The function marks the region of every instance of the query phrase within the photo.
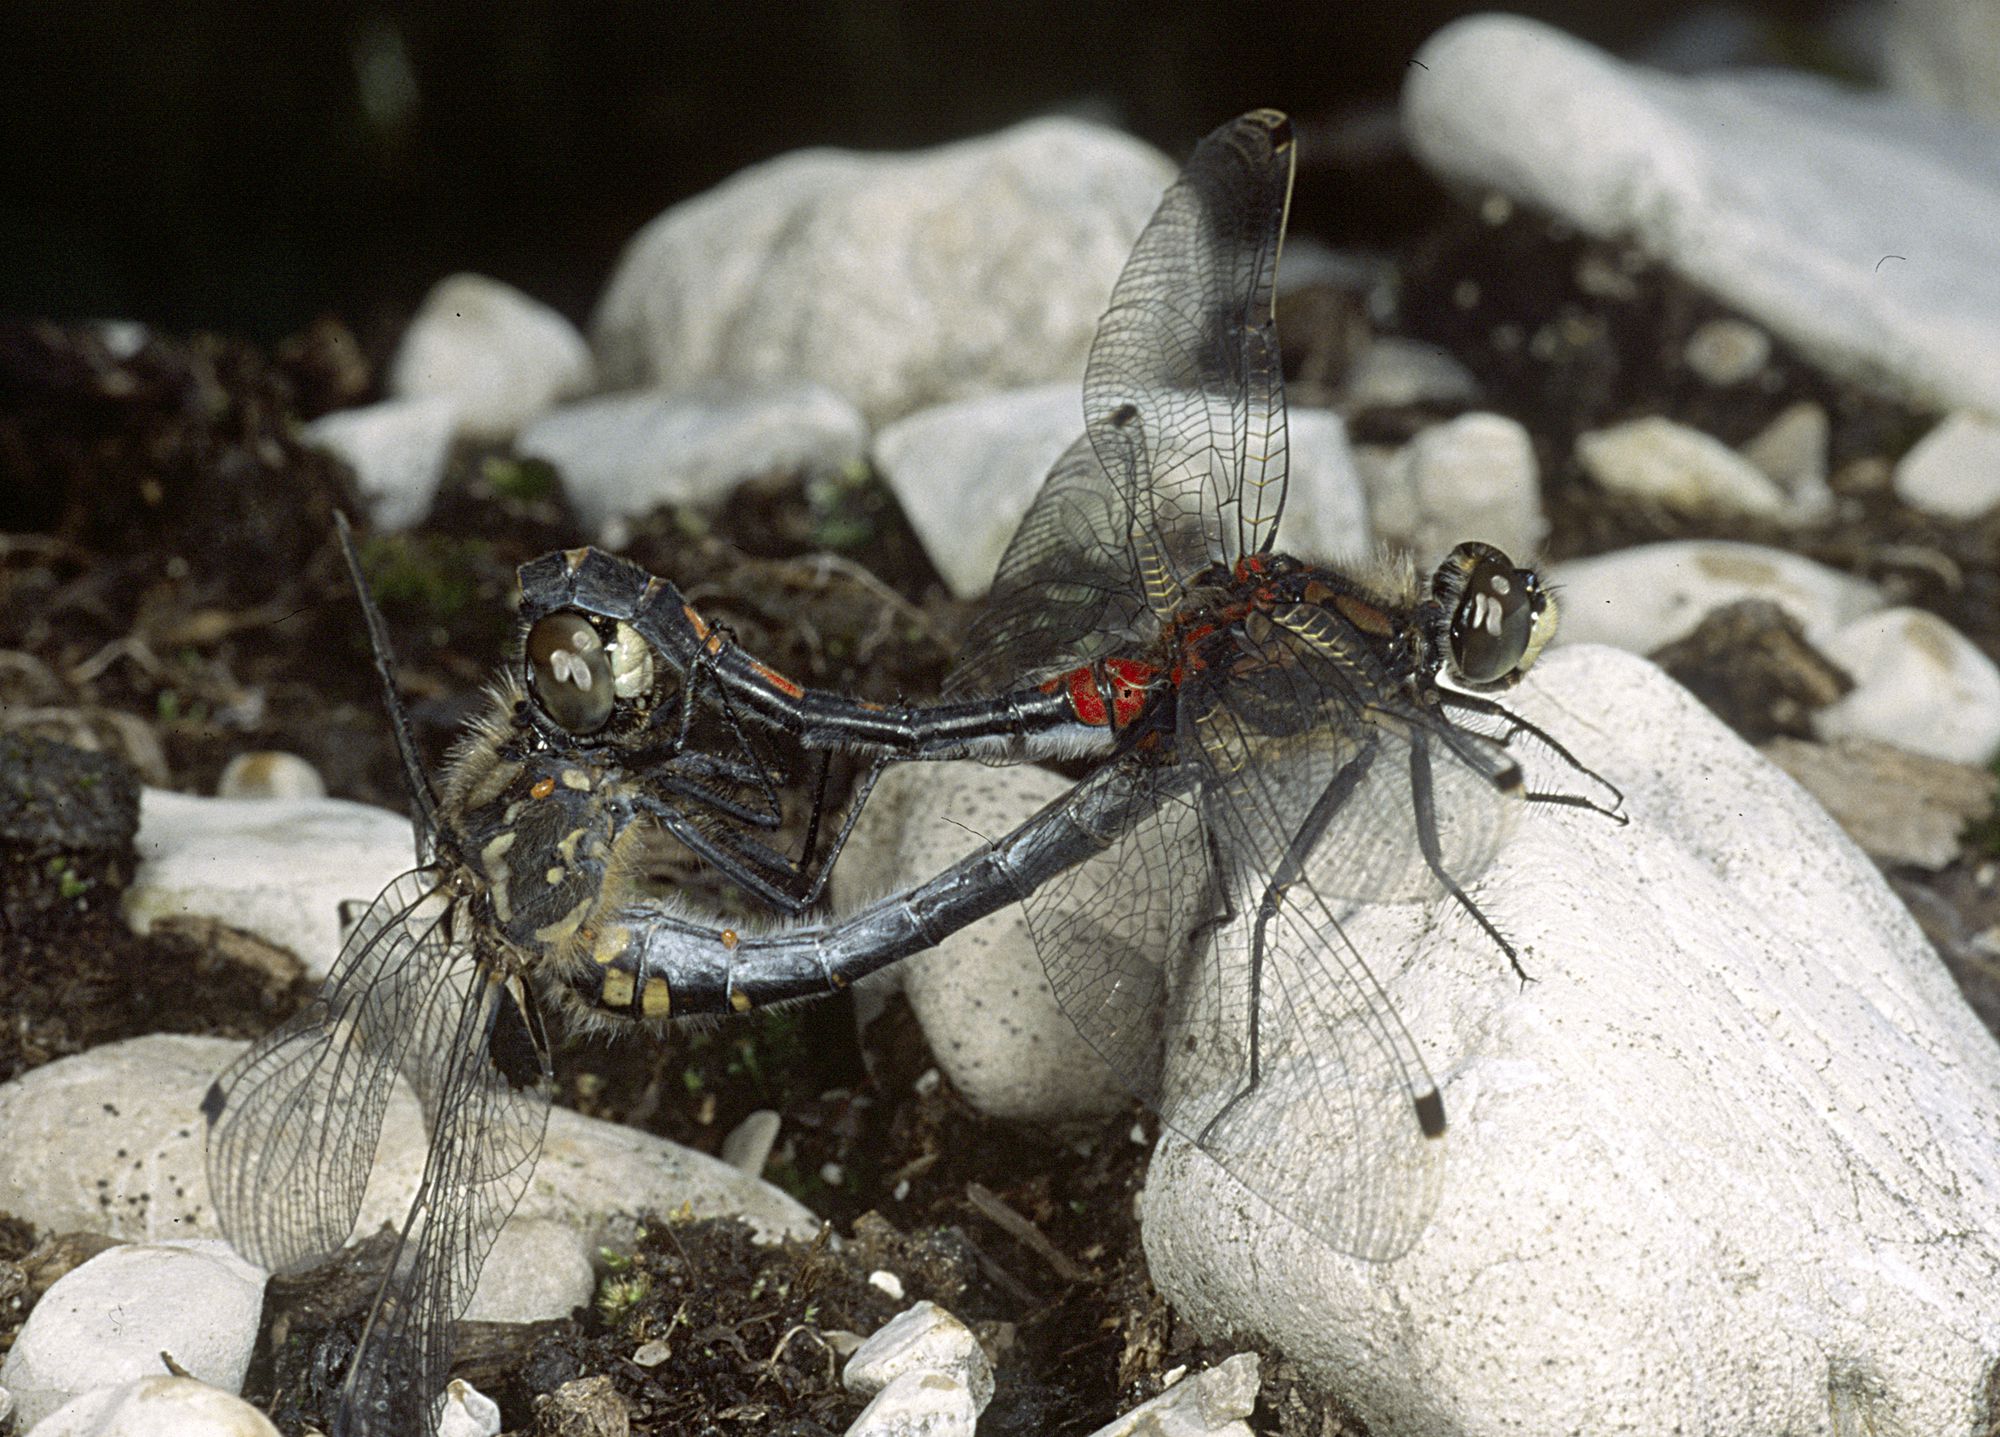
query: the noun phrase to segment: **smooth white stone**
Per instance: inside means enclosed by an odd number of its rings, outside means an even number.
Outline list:
[[[1073,379],[1055,383],[972,398],[924,409],[883,428],[874,441],[872,458],[952,594],[964,600],[987,592],[1006,546],[1053,464],[1084,431],[1080,389]]]
[[[1793,520],[1813,523],[1830,515],[1836,501],[1828,484],[1828,455],[1830,440],[1830,420],[1823,406],[1808,400],[1787,407],[1740,449],[1741,456],[1781,487],[1788,497]]]
[[[813,380],[844,394],[876,425],[932,404],[1079,375],[1113,283],[1138,235],[1175,173],[1160,153],[1122,133],[1075,120],[1043,118],[985,137],[910,154],[866,154],[820,149],[786,155],[755,167],[656,218],[628,245],[599,305],[591,330],[602,374],[609,384],[684,387],[708,381]]]
[[[1927,756],[1961,764],[1985,765],[2000,751],[2000,668],[1966,637],[1934,614],[1914,608],[1896,608],[1872,614],[1843,627],[1824,652],[1856,680],[1856,688],[1814,716],[1815,732],[1823,738],[1849,736],[1875,739]]]
[[[994,1394],[994,1378],[991,1367],[974,1334],[955,1315],[930,1301],[921,1301],[891,1319],[863,1342],[843,1367],[841,1381],[848,1390],[862,1396],[872,1396],[904,1373],[939,1373],[960,1383],[970,1393],[976,1412],[983,1412]]]
[[[444,398],[453,403],[459,433],[471,438],[504,439],[554,404],[589,390],[594,373],[589,349],[581,333],[560,313],[497,279],[460,272],[434,284],[403,336],[388,372],[388,392],[399,398]]]
[[[0,1370],[0,1379],[15,1396],[20,1425],[31,1426],[83,1393],[163,1374],[162,1351],[200,1382],[232,1392],[240,1388],[256,1340],[264,1283],[263,1274],[221,1242],[205,1241],[121,1245],[108,1249],[57,1280],[32,1311]]]
[[[745,480],[765,475],[837,471],[859,462],[864,452],[868,426],[851,404],[826,386],[812,383],[773,381],[694,391],[641,390],[582,401],[551,411],[524,428],[515,445],[519,453],[554,464],[581,523],[601,538],[615,521],[639,516],[662,504],[714,505]]]
[[[1853,1429],[1974,1434],[2000,1338],[2000,1052],[1882,877],[1805,794],[1651,666],[1599,647],[1551,653],[1506,700],[1625,791],[1630,825],[1559,808],[1530,813],[1473,892],[1519,949],[1533,983],[1524,988],[1491,942],[1449,903],[1365,907],[1344,925],[1440,1080],[1449,1126],[1446,1188],[1434,1221],[1406,1256],[1386,1265],[1354,1261],[1306,1238],[1179,1137],[1163,1139],[1146,1183],[1144,1241],[1154,1283],[1200,1331],[1254,1334],[1342,1396],[1373,1432],[1602,1434],[1824,1432],[1844,1407]],[[1273,1069],[1250,1100],[1274,1143],[1310,1141],[1311,1108]]]
[[[454,1379],[446,1386],[437,1420],[436,1437],[497,1437],[502,1428],[501,1414],[497,1404],[471,1384],[461,1379]]]
[[[77,1397],[35,1425],[26,1437],[279,1437],[279,1430],[262,1413],[239,1397],[191,1378],[163,1374],[145,1377],[119,1386],[99,1388]]]
[[[324,977],[338,951],[342,936],[338,909],[344,901],[367,901],[416,860],[408,818],[348,800],[207,799],[147,787],[142,791],[137,850],[141,861],[123,900],[123,915],[135,931],[144,934],[158,918],[187,915],[214,917],[292,950],[314,977]]]
[[[1377,535],[1417,556],[1420,568],[1433,568],[1459,541],[1476,540],[1495,545],[1520,563],[1538,554],[1549,528],[1542,508],[1537,466],[1529,435],[1518,422],[1492,413],[1474,413],[1428,427],[1369,472],[1369,504]]]
[[[910,1372],[897,1377],[877,1393],[845,1432],[845,1437],[975,1437],[978,1411],[967,1388],[954,1378],[936,1373]]]
[[[1733,387],[1756,377],[1768,363],[1772,349],[1770,336],[1759,327],[1739,319],[1725,317],[1706,321],[1690,335],[1684,348],[1684,359],[1690,369],[1708,384],[1718,387]]]
[[[1710,540],[1660,542],[1551,566],[1544,576],[1559,592],[1560,624],[1555,643],[1606,643],[1644,654],[1689,634],[1712,611],[1746,598],[1770,599],[1800,623],[1813,646],[1830,655],[1837,632],[1848,623],[1883,606],[1882,596],[1871,584],[1788,552],[1762,546]]]
[[[1059,1007],[1030,937],[1021,905],[1009,905],[900,964],[903,986],[938,1064],[969,1103],[994,1116],[1040,1121],[1104,1115],[1129,1102],[1129,1095]],[[893,767],[880,781],[841,861],[853,870],[836,872],[842,908],[929,878],[983,843],[1001,837],[1029,814],[1074,786],[1060,776],[1030,765],[1000,767],[965,761]]]
[[[1660,504],[1683,514],[1726,516],[1736,514],[1775,519],[1790,517],[1790,498],[1761,470],[1717,439],[1665,418],[1647,417],[1577,436],[1576,455],[1587,473],[1608,492],[1631,499]]]
[[[441,483],[458,419],[456,404],[444,397],[389,400],[325,415],[306,424],[302,434],[306,442],[334,453],[354,471],[360,492],[367,501],[372,524],[379,530],[393,531],[411,528],[424,520]]]
[[[214,1078],[245,1048],[240,1042],[175,1035],[156,1035],[103,1046],[40,1067],[0,1088],[0,1128],[11,1140],[0,1160],[0,1208],[55,1232],[88,1228],[122,1237],[219,1237],[205,1176],[205,1126],[198,1106]],[[577,1234],[584,1253],[632,1241],[638,1211],[679,1212],[684,1205],[697,1217],[741,1216],[765,1236],[812,1237],[820,1225],[814,1214],[780,1191],[710,1157],[639,1131],[556,1108],[551,1113],[544,1149],[509,1227],[546,1221]],[[361,1205],[357,1233],[370,1236],[385,1223],[401,1226],[422,1173],[428,1143],[414,1095],[400,1083],[386,1111],[377,1161]],[[547,1290],[550,1305],[535,1317],[566,1316],[576,1290],[574,1265],[568,1278]],[[494,1294],[523,1291],[502,1273]],[[546,1234],[523,1238],[527,1251],[542,1250]],[[515,1249],[503,1228],[502,1263]]]
[[[1976,414],[1961,412],[1949,416],[1917,442],[1895,466],[1893,481],[1895,492],[1906,504],[1945,520],[1976,520],[2000,506],[2000,423]]]
[[[781,1129],[781,1116],[772,1109],[759,1109],[748,1114],[725,1138],[720,1149],[721,1160],[750,1177],[761,1177]]]
[[[280,751],[254,751],[237,755],[226,766],[218,781],[217,797],[225,799],[267,799],[290,800],[319,799],[326,797],[325,785],[317,770],[306,760],[296,754]]]
[[[1258,1357],[1253,1353],[1240,1353],[1213,1367],[1187,1378],[1093,1433],[1091,1437],[1250,1437],[1250,1427],[1242,1420],[1252,1414],[1260,1387]]]
[[[1917,402],[2000,412],[2000,171],[1994,164],[2000,132],[1979,122],[1795,73],[1741,70],[1682,77],[1625,64],[1544,24],[1489,14],[1457,21],[1430,38],[1407,73],[1402,102],[1404,133],[1420,161],[1451,182],[1504,192],[1600,238],[1627,238],[1840,377],[1894,387]]]

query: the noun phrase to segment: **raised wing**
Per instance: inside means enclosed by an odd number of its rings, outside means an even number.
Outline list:
[[[1004,690],[1032,675],[1060,672],[1152,634],[1151,617],[1171,612],[1187,579],[1208,564],[1269,547],[1282,507],[1286,481],[1285,411],[1272,292],[1291,183],[1293,154],[1289,120],[1273,110],[1247,114],[1205,138],[1147,226],[1118,280],[1091,352],[1085,380],[1086,433],[1056,464],[1003,555],[989,600],[946,687],[961,694]]]

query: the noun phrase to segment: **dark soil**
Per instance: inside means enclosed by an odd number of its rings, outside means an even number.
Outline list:
[[[985,1434],[1084,1434],[1158,1389],[1165,1371],[1216,1359],[1149,1288],[1132,1213],[1150,1145],[1132,1140],[1135,1112],[1081,1133],[1053,1134],[980,1117],[937,1081],[909,1011],[897,1003],[856,1043],[848,1009],[832,1002],[651,1040],[566,1040],[556,1059],[562,1102],[710,1151],[752,1109],[775,1108],[784,1122],[769,1174],[830,1220],[844,1242],[756,1248],[737,1225],[649,1220],[639,1252],[619,1255],[594,1309],[568,1322],[466,1337],[466,1361],[518,1431],[583,1431],[610,1384],[640,1433],[839,1433],[861,1405],[838,1384],[840,1332],[866,1333],[901,1306],[866,1281],[879,1266],[972,1324],[996,1361],[1000,1392],[980,1426]],[[406,808],[362,625],[330,535],[334,508],[360,513],[349,475],[296,440],[298,420],[374,395],[374,356],[331,320],[271,355],[209,336],[115,348],[94,331],[19,325],[0,333],[0,731],[46,736],[115,756],[148,783],[210,793],[226,761],[250,749],[289,749],[314,763],[335,795]],[[1688,333],[1721,308],[1653,266],[1515,212],[1496,225],[1454,208],[1400,257],[1401,288],[1387,311],[1333,291],[1298,297],[1285,311],[1295,404],[1328,396],[1368,333],[1387,329],[1444,345],[1477,375],[1488,406],[1526,423],[1542,460],[1557,558],[1702,531],[1781,544],[1882,584],[1895,599],[1931,607],[2000,658],[2000,529],[1936,524],[1895,505],[1885,479],[1928,418],[1823,376],[1781,347],[1763,381],[1727,391],[1702,386],[1679,358]],[[626,554],[676,583],[752,650],[799,679],[881,698],[934,695],[964,623],[879,482],[776,475],[744,487],[720,514],[663,511],[639,525]],[[247,1037],[265,1030],[304,998],[289,957],[214,925],[172,925],[139,940],[115,918],[117,865],[55,882],[55,900],[0,932],[0,1080],[97,1043],[161,1029]],[[512,572],[521,561],[582,539],[553,473],[498,449],[465,447],[422,530],[364,540],[364,564],[389,623],[420,747],[435,766],[513,641]],[[1802,397],[1832,415],[1837,518],[1808,534],[1754,533],[1610,503],[1574,469],[1571,443],[1583,428],[1659,412],[1738,443]],[[1996,918],[1992,827],[1944,875],[1896,875],[1971,985],[1981,981],[1975,936]],[[266,1351],[258,1391],[292,1424],[337,1380],[340,1317],[318,1311]],[[1330,1404],[1269,1361],[1255,1431],[1294,1434],[1358,1431]],[[1793,727],[1822,684],[1772,705],[1741,697],[1725,642],[1703,659],[1745,726]],[[19,1275],[35,1237],[0,1220],[0,1351],[36,1293]],[[675,854],[659,864],[696,902],[741,912],[744,900]],[[1359,415],[1358,439],[1395,441],[1443,412]],[[1758,673],[1774,642],[1767,626],[1743,640],[1741,664]],[[1983,1011],[1998,1014],[1989,962]]]

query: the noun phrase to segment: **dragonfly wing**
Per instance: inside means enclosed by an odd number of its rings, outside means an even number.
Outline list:
[[[1002,558],[989,601],[947,686],[956,693],[1002,692],[1151,639],[1190,575],[1209,564],[1267,547],[1278,521],[1286,485],[1285,407],[1271,294],[1292,179],[1290,122],[1274,111],[1257,111],[1205,138],[1142,234],[1111,295],[1085,371],[1086,434],[1057,461]]]
[[[446,965],[445,904],[431,872],[419,869],[396,879],[380,894],[351,933],[320,994],[289,1021],[255,1044],[215,1082],[202,1104],[209,1122],[207,1165],[210,1190],[223,1231],[242,1254],[275,1272],[299,1268],[338,1248],[352,1231],[376,1152],[383,1114],[412,1035],[405,1014],[424,1003]]]
[[[466,1308],[497,1234],[524,1194],[544,1139],[551,1089],[545,1042],[531,1002],[517,982],[507,982],[461,947],[449,982],[435,989],[435,1000],[410,1016],[422,1036],[417,1048],[431,1070],[423,1083],[432,1137],[421,1185],[400,1236],[396,1257],[378,1292],[345,1385],[333,1437],[399,1437],[431,1431],[436,1401],[450,1370],[457,1320]]]
[[[1276,111],[1259,110],[1222,127],[1204,140],[1142,234],[1114,289],[1087,363],[1085,381],[1086,428],[1103,469],[1136,511],[1139,572],[1155,610],[1170,610],[1182,584],[1210,561],[1228,562],[1268,547],[1282,510],[1287,472],[1285,403],[1274,312],[1274,283],[1291,188],[1294,154],[1290,122]]]
[[[1133,547],[1134,513],[1130,496],[1108,481],[1089,436],[1082,436],[1056,462],[1004,552],[991,592],[944,684],[948,693],[973,695],[1005,691],[1032,683],[1150,639],[1158,629],[1135,578]]]

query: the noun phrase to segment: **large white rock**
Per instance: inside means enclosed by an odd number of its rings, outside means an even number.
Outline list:
[[[388,391],[398,398],[442,398],[452,402],[459,432],[471,438],[504,439],[554,403],[587,391],[592,381],[592,358],[582,335],[562,314],[500,281],[469,272],[449,276],[433,286],[401,339],[388,373]]]
[[[2000,411],[2000,131],[1891,98],[1856,93],[1795,74],[1767,72],[1679,76],[1626,65],[1543,24],[1490,14],[1450,24],[1426,43],[1407,75],[1402,104],[1404,131],[1420,160],[1447,179],[1501,191],[1601,237],[1627,237],[1841,376],[1889,383],[1922,403]]]
[[[971,398],[922,410],[885,427],[874,440],[873,460],[954,596],[967,600],[987,592],[1008,542],[1055,461],[1084,431],[1080,385],[1068,379],[1044,385]]]
[[[279,1430],[261,1412],[240,1398],[192,1378],[164,1374],[137,1379],[124,1385],[94,1389],[68,1402],[35,1426],[27,1437],[216,1437],[280,1437]]]
[[[1649,665],[1598,647],[1552,653],[1509,701],[1624,789],[1630,825],[1559,809],[1531,813],[1473,892],[1519,947],[1534,982],[1523,988],[1492,944],[1448,904],[1364,908],[1346,927],[1439,1078],[1450,1125],[1445,1193],[1432,1225],[1401,1260],[1371,1266],[1306,1239],[1184,1141],[1162,1141],[1143,1198],[1147,1255],[1154,1282],[1200,1330],[1270,1343],[1341,1394],[1377,1434],[1608,1434],[1902,1431],[1967,1437],[1984,1430],[2000,1329],[2000,1051],[1879,874],[1812,801]],[[1275,1070],[1251,1101],[1280,1144],[1311,1114]]]
[[[198,1106],[210,1083],[243,1049],[241,1042],[176,1035],[156,1035],[103,1046],[38,1068],[0,1088],[0,1128],[9,1138],[0,1156],[0,1209],[54,1231],[85,1229],[133,1239],[219,1236],[205,1176],[205,1123]],[[558,1282],[515,1269],[550,1261],[549,1224],[577,1233],[586,1251],[632,1238],[632,1216],[643,1209],[675,1213],[686,1203],[697,1216],[739,1215],[766,1234],[811,1237],[819,1220],[787,1195],[714,1159],[637,1130],[591,1119],[559,1107],[551,1113],[544,1150],[524,1196],[495,1248],[496,1272],[481,1278],[480,1295],[509,1320],[526,1320],[524,1294],[541,1293],[539,1317],[565,1316],[577,1293],[573,1256],[555,1259],[566,1271]],[[387,1222],[400,1226],[420,1179],[427,1142],[415,1097],[400,1085],[387,1110],[375,1169],[363,1200],[357,1230],[365,1237]]]
[[[591,334],[606,383],[681,388],[711,380],[811,379],[845,394],[877,425],[918,408],[979,393],[1078,376],[1112,284],[1138,234],[1174,175],[1170,163],[1150,147],[1116,131],[1074,120],[1044,118],[986,137],[910,154],[867,154],[821,149],[779,157],[661,215],[630,242],[596,311]]]
[[[1047,980],[1019,905],[1011,905],[948,937],[941,944],[894,965],[939,1066],[965,1098],[983,1112],[1029,1122],[1106,1115],[1130,1101],[1129,1094],[1063,1013]],[[894,767],[880,781],[835,874],[842,909],[928,879],[1072,787],[1072,783],[1047,770],[1025,765],[1001,767],[970,760]]]
[[[324,977],[342,942],[338,909],[344,901],[369,902],[393,877],[415,865],[414,843],[409,819],[381,809],[340,799],[207,799],[149,787],[142,791],[137,849],[141,861],[123,900],[123,913],[134,930],[144,934],[159,917],[191,915],[217,918],[291,950],[315,977]]]
[[[1866,616],[1842,627],[1825,653],[1856,679],[1856,688],[1814,716],[1814,728],[1823,737],[1849,736],[1875,739],[1927,756],[1963,764],[1986,765],[2000,749],[2000,668],[1966,637],[1934,614],[1914,608],[1895,608]]]
[[[1650,544],[1551,566],[1544,576],[1557,590],[1561,618],[1555,643],[1607,643],[1643,654],[1687,635],[1712,611],[1743,599],[1765,599],[1776,603],[1801,624],[1809,641],[1831,657],[1841,627],[1884,606],[1880,593],[1866,582],[1789,552],[1757,545],[1711,540],[1686,540]]]
[[[123,1245],[106,1250],[58,1280],[35,1306],[0,1371],[0,1380],[17,1399],[17,1420],[27,1428],[85,1392],[165,1374],[162,1351],[199,1381],[234,1393],[241,1385],[255,1343],[265,1276],[222,1243],[208,1241]]]
[[[443,478],[458,418],[455,402],[442,396],[390,400],[327,414],[304,426],[303,437],[312,445],[331,451],[353,470],[360,491],[368,503],[371,522],[381,530],[402,530],[423,522]]]
[[[822,384],[772,380],[684,392],[645,390],[586,400],[554,410],[528,425],[515,443],[519,453],[548,461],[560,470],[565,489],[582,523],[606,543],[613,521],[640,515],[661,504],[714,505],[745,480],[764,475],[837,470],[857,462],[864,452],[867,424],[848,401]]]

